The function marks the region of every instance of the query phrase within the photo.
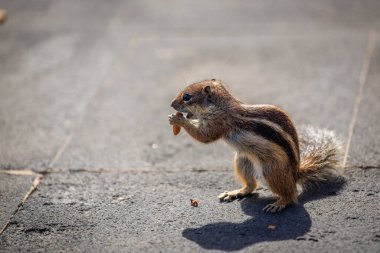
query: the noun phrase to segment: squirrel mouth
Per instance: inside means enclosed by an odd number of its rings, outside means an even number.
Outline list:
[[[191,112],[188,112],[186,116],[187,119],[189,119],[194,116],[193,115]]]
[[[188,119],[192,118],[194,116],[193,113],[189,112],[185,110],[176,110],[181,113]]]
[[[192,112],[189,111],[182,107],[182,106],[178,108],[179,107],[175,107],[173,106],[176,111],[181,113],[188,119],[192,118],[194,116]]]

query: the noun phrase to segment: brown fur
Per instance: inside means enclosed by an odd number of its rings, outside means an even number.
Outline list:
[[[257,188],[258,184],[254,174],[254,170],[253,165],[249,159],[247,157],[236,155],[234,161],[235,174],[237,178],[241,181],[246,189],[247,192],[250,193]]]
[[[290,119],[289,115],[282,109],[272,105],[254,105],[246,107],[246,110],[238,111],[242,116],[260,119],[265,119],[277,124],[292,137],[298,147],[299,146],[297,133],[293,123]]]

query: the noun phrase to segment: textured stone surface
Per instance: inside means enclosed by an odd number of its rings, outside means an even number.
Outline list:
[[[73,169],[87,167],[180,166],[172,159],[173,153],[182,153],[189,166],[194,166],[194,160],[198,160],[198,166],[208,166],[212,163],[216,166],[223,167],[230,163],[230,151],[218,145],[201,151],[188,140],[172,140],[165,119],[169,111],[168,102],[184,84],[212,76],[224,79],[230,84],[232,91],[246,101],[252,103],[262,102],[278,104],[290,111],[297,123],[312,124],[329,127],[346,137],[348,123],[369,26],[379,24],[378,11],[379,1],[363,1],[359,4],[345,1],[320,1],[307,5],[299,1],[263,2],[202,2],[184,1],[163,5],[154,1],[81,1],[74,5],[69,1],[40,1],[33,3],[21,1],[4,1],[0,4],[9,12],[9,19],[1,26],[0,35],[3,39],[0,46],[1,70],[0,118],[2,141],[0,145],[0,164],[2,168],[30,168],[40,170],[47,167],[67,137],[74,133],[75,140],[64,159],[59,160],[59,166]],[[208,163],[203,153],[215,154]],[[220,164],[215,164],[215,156],[222,157]],[[128,46],[128,38],[133,38],[133,46]],[[137,107],[138,116],[129,111]],[[158,149],[153,151],[150,146],[157,143]],[[148,133],[148,137],[144,139],[135,138]],[[89,109],[88,115],[88,103],[96,104]],[[132,130],[137,124],[141,130]],[[85,123],[81,124],[85,114]]]
[[[21,202],[24,197],[27,193],[32,185],[32,182],[34,178],[33,176],[24,175],[22,176],[15,175],[11,175],[4,173],[0,173],[0,230],[9,220],[11,216]]]
[[[248,103],[265,103],[276,104],[288,110],[297,125],[308,124],[333,129],[345,142],[354,109],[359,77],[362,66],[369,29],[380,31],[380,1],[321,0],[306,3],[302,0],[232,1],[223,0],[197,1],[114,0],[52,1],[0,0],[0,7],[8,11],[7,21],[0,25],[0,168],[10,170],[29,169],[45,171],[53,161],[53,173],[47,173],[39,188],[12,219],[10,225],[0,237],[0,252],[35,251],[112,252],[176,252],[231,251],[256,252],[380,252],[379,169],[351,169],[346,172],[348,185],[342,189],[330,187],[315,195],[302,195],[299,206],[293,206],[276,215],[263,214],[262,207],[274,200],[270,192],[261,189],[257,195],[227,204],[219,203],[216,197],[220,192],[238,187],[233,179],[231,150],[221,143],[206,146],[197,143],[183,133],[174,138],[166,116],[173,112],[169,105],[171,100],[184,85],[206,78],[219,78],[226,81],[232,93]],[[378,141],[379,131],[379,40],[378,36],[352,139],[349,163],[364,166],[379,165]],[[0,225],[5,224],[32,183],[32,176],[0,174]],[[199,199],[199,207],[190,207],[190,198]],[[110,168],[111,173],[89,173]]]
[[[232,172],[185,172],[105,173],[101,174],[87,173],[69,173],[51,174],[46,177],[43,184],[12,220],[10,226],[0,239],[0,246],[5,251],[29,250],[34,251],[41,249],[49,251],[130,251],[139,252],[144,251],[197,252],[206,249],[229,251],[242,250],[247,252],[260,251],[273,252],[279,250],[283,252],[342,252],[376,252],[380,247],[380,230],[378,226],[380,219],[379,203],[380,189],[376,182],[380,179],[380,170],[352,170],[347,172],[348,184],[345,189],[329,188],[315,195],[309,194],[300,198],[301,205],[290,207],[280,214],[265,214],[261,209],[273,200],[268,191],[260,190],[260,194],[238,201],[226,204],[219,202],[216,197],[219,192],[237,187],[233,180]],[[199,200],[199,207],[190,207],[190,197]],[[275,229],[269,229],[267,225],[274,225]]]
[[[117,37],[120,41],[113,39],[114,32],[111,28],[113,23],[111,15],[117,11],[118,4],[108,5],[103,1],[91,2],[96,8],[89,8],[89,2],[83,2],[74,4],[63,1],[52,2],[48,1],[27,2],[23,1],[5,1],[0,6],[8,10],[8,20],[0,26],[0,35],[1,39],[0,48],[0,74],[1,78],[0,87],[0,133],[1,137],[0,152],[0,167],[7,169],[39,169],[47,167],[62,144],[76,123],[86,110],[88,102],[104,82],[110,71],[113,62],[118,59],[120,49],[128,41],[123,34]]]

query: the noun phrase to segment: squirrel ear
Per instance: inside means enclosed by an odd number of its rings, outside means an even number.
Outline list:
[[[207,85],[208,86],[205,86],[203,90],[204,90],[205,93],[210,95],[211,93],[211,87]]]

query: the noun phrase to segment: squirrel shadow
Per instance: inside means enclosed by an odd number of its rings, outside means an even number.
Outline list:
[[[196,243],[205,249],[213,249],[225,251],[235,251],[260,242],[271,241],[294,240],[294,239],[305,240],[303,236],[309,231],[312,224],[310,216],[303,206],[304,203],[315,200],[335,195],[345,186],[345,181],[343,178],[332,183],[324,184],[318,189],[299,194],[299,205],[291,205],[281,212],[273,214],[265,213],[262,209],[268,204],[273,202],[275,198],[263,197],[258,197],[259,193],[255,193],[250,196],[243,199],[240,202],[242,210],[248,215],[253,217],[241,223],[221,222],[209,224],[198,228],[187,228],[182,232],[182,236]]]

